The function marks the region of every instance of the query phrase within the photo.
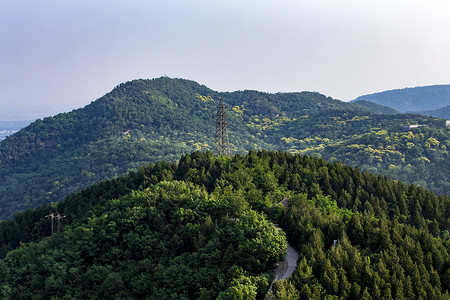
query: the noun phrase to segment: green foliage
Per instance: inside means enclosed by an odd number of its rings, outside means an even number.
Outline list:
[[[125,176],[95,185],[51,206],[45,206],[19,214],[14,220],[0,223],[0,238],[3,258],[0,262],[0,283],[2,296],[20,298],[70,297],[75,298],[110,298],[215,299],[261,299],[268,291],[273,263],[282,258],[285,250],[284,235],[277,232],[265,215],[269,215],[281,224],[290,242],[300,253],[297,269],[289,280],[273,283],[274,299],[371,299],[378,298],[409,299],[422,298],[445,299],[450,291],[450,251],[449,228],[450,198],[446,195],[437,196],[428,190],[350,167],[338,162],[331,163],[319,158],[268,151],[250,151],[247,155],[214,158],[210,152],[183,155],[178,164],[160,163],[149,165]],[[53,240],[49,238],[49,221],[42,218],[50,212],[67,214],[62,233]],[[288,209],[285,213],[278,203],[288,197]]]
[[[20,120],[8,121],[4,121],[0,120],[0,141],[4,140],[7,137],[17,132],[22,128],[30,124],[31,122],[32,121]]]
[[[375,113],[384,114],[398,114],[400,113],[398,110],[372,102],[365,100],[358,100],[356,101],[352,101],[352,103],[363,106],[370,109],[371,110]]]
[[[177,181],[163,182],[142,191],[134,191],[118,199],[113,199],[94,207],[87,213],[88,217],[81,219],[55,239],[46,239],[25,245],[11,252],[1,261],[3,297],[44,299],[53,297],[64,298],[94,299],[107,298],[115,299],[132,298],[196,298],[249,299],[262,298],[268,287],[268,281],[264,274],[282,255],[286,247],[284,237],[259,213],[248,209],[243,211],[237,220],[232,220],[225,211],[217,211],[217,198],[203,189],[187,183]]]
[[[431,110],[420,112],[419,113],[424,115],[438,117],[436,118],[448,119],[446,120],[450,119],[450,105],[448,105],[441,108],[435,110]]]
[[[298,291],[297,291],[295,287],[291,282],[286,280],[278,281],[276,280],[273,285],[273,299],[280,300],[295,300],[299,299]]]
[[[321,156],[331,161],[337,159],[372,172],[384,174],[403,181],[431,188],[438,193],[450,193],[449,176],[449,129],[443,128],[443,121],[415,115],[377,115],[369,108],[328,98],[318,93],[283,93],[271,94],[252,91],[242,91],[230,93],[219,93],[191,81],[164,77],[152,80],[137,80],[119,85],[112,91],[84,108],[37,121],[0,143],[0,219],[10,219],[15,213],[47,203],[56,202],[97,182],[119,176],[144,164],[165,160],[175,162],[183,153],[211,151],[214,143],[214,117],[218,99],[222,97],[228,107],[229,132],[232,152],[243,153],[253,149],[266,149],[288,151],[294,154],[304,154]],[[429,128],[416,128],[411,133],[402,131],[402,124],[429,124]],[[269,190],[274,182],[272,174],[268,173],[258,178]],[[245,174],[238,174],[242,181],[235,184],[246,184]]]
[[[293,203],[290,211],[286,214],[281,223],[291,241],[300,251],[299,265],[289,280],[299,292],[300,298],[312,298],[312,290],[319,290],[322,297],[366,299],[386,298],[399,299],[420,298],[447,299],[450,286],[445,283],[446,271],[449,267],[449,244],[435,238],[425,230],[413,228],[414,226],[384,219],[378,219],[366,214],[355,214],[350,216],[321,211],[320,213],[306,201],[298,201]],[[337,246],[333,247],[332,240],[337,240]]]

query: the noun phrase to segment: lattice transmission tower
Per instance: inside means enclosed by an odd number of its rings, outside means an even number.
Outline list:
[[[223,99],[224,98],[220,98],[220,101],[217,109],[216,118],[216,132],[215,136],[214,155],[217,156],[226,155],[230,155],[229,139],[227,126],[226,109]]]

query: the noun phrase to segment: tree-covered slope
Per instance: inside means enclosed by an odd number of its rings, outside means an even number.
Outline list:
[[[191,81],[163,77],[155,80],[138,80],[119,85],[111,92],[82,109],[39,120],[0,143],[0,218],[10,217],[14,213],[46,202],[59,201],[69,194],[93,183],[122,174],[145,163],[160,160],[175,161],[180,154],[196,150],[205,150],[212,149],[214,141],[215,108],[219,97],[223,96],[233,109],[230,115],[229,127],[234,151],[243,151],[253,148],[275,149],[244,122],[250,114],[277,117],[317,110],[321,107],[332,109],[352,106],[314,93],[298,93],[275,95],[251,91],[230,93],[218,93]],[[243,110],[245,117],[239,115]]]
[[[447,106],[434,110],[433,110],[418,112],[420,114],[437,117],[438,118],[446,119],[450,119],[450,105],[447,105]]]
[[[228,299],[228,294],[237,290],[245,295],[262,298],[269,287],[269,273],[274,263],[281,258],[286,247],[283,233],[276,230],[273,225],[261,214],[246,208],[244,204],[230,205],[229,200],[241,201],[238,197],[226,191],[218,191],[210,195],[205,190],[183,182],[172,181],[160,183],[146,191],[135,191],[127,195],[94,208],[86,219],[64,231],[56,240],[47,239],[30,244],[8,254],[1,264],[2,297],[21,299],[75,298],[82,299],[127,299],[131,298],[176,299]],[[20,269],[17,265],[22,265],[26,270]],[[232,217],[240,219],[235,221]]]
[[[444,127],[445,121],[405,114],[397,115],[377,115],[363,114],[345,111],[317,113],[313,118],[303,118],[287,121],[278,126],[261,130],[272,144],[278,145],[278,149],[295,153],[320,156],[330,161],[339,160],[353,166],[357,166],[375,173],[381,173],[409,183],[413,183],[430,188],[439,193],[450,193],[450,166],[448,150],[450,146],[450,127]],[[426,126],[404,130],[401,124],[421,124]]]
[[[291,244],[300,252],[297,269],[289,280],[274,283],[274,299],[320,299],[336,297],[340,299],[373,299],[382,298],[405,299],[448,299],[450,287],[450,222],[450,198],[446,195],[437,196],[428,190],[350,167],[338,162],[331,163],[319,158],[268,151],[250,151],[248,155],[216,158],[210,153],[195,153],[183,156],[177,165],[162,162],[145,166],[125,176],[97,184],[52,206],[48,205],[19,214],[13,220],[0,223],[0,242],[3,258],[0,262],[0,282],[2,297],[43,299],[50,297],[83,298],[250,299],[262,299],[268,291],[271,265],[284,249],[283,238],[267,220],[278,220],[284,229]],[[51,213],[65,215],[62,232],[50,238],[50,221],[43,217]],[[288,209],[284,212],[277,203],[288,197]]]
[[[165,159],[174,161],[183,152],[210,147],[213,135],[213,103],[205,102],[195,96],[209,93],[209,89],[192,82],[162,78],[158,80],[139,80],[116,87],[113,91],[82,109],[37,121],[0,143],[0,176],[2,183],[0,187],[1,211],[2,219],[18,210],[35,206],[44,202],[58,201],[72,192],[98,181],[122,174],[147,162]]]
[[[385,106],[372,102],[365,100],[359,100],[351,102],[353,103],[362,106],[363,106],[369,109],[374,113],[385,114],[398,114],[401,112],[397,110],[386,106]]]
[[[360,96],[351,102],[360,100],[364,100],[372,102],[395,109],[402,112],[423,111],[434,110],[449,105],[450,101],[450,85],[435,85],[431,86],[427,86],[392,90],[371,94]]]
[[[0,141],[4,139],[8,136],[13,134],[18,131],[22,128],[30,124],[31,122],[32,121],[22,120],[8,121],[4,121],[0,120]]]
[[[219,98],[223,98],[228,108],[228,122],[230,141],[233,153],[242,153],[251,149],[281,150],[296,153],[322,155],[329,159],[339,159],[399,178],[405,181],[431,187],[438,192],[450,193],[448,180],[450,169],[448,157],[449,130],[441,128],[441,122],[432,118],[413,115],[378,115],[365,107],[335,100],[317,93],[283,93],[271,94],[254,91],[240,91],[229,93],[219,93],[192,81],[163,77],[151,80],[136,80],[119,85],[112,91],[84,108],[37,121],[0,143],[0,219],[8,218],[18,211],[57,201],[96,182],[118,176],[143,164],[160,160],[175,161],[182,154],[197,150],[204,151],[213,149],[215,128],[215,113]],[[406,152],[408,140],[391,138],[382,150],[390,155],[367,159],[373,146],[373,132],[386,130],[388,136],[403,135],[403,124],[418,124],[430,124],[426,135],[433,143],[414,143],[414,150]],[[342,143],[348,146],[357,145],[364,151],[341,153],[337,150]],[[420,178],[413,172],[417,165],[421,168]],[[347,161],[350,156],[356,154],[353,161]]]

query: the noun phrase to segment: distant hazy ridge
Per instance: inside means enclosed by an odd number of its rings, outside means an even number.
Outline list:
[[[401,112],[418,112],[436,110],[444,107],[450,105],[450,85],[435,85],[431,86],[417,87],[412,88],[398,89],[360,96],[351,102],[361,100],[365,100],[385,106],[393,108]]]

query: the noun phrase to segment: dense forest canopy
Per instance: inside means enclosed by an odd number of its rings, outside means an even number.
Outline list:
[[[229,299],[228,295],[236,290],[254,297],[258,295],[261,299],[269,284],[269,272],[274,262],[281,258],[285,249],[284,236],[261,214],[247,208],[239,197],[219,190],[211,194],[194,185],[176,181],[167,182],[163,181],[149,189],[133,192],[118,199],[108,201],[102,206],[97,206],[88,213],[89,217],[64,231],[57,240],[47,239],[24,246],[8,254],[2,262],[2,296],[17,299],[42,299],[71,297],[82,299],[124,299],[131,298],[178,299]],[[232,217],[240,216],[238,221],[233,221]],[[231,200],[235,201],[235,206],[230,204]],[[20,265],[27,270],[16,268]]]
[[[445,120],[415,115],[390,115],[380,114],[380,110],[355,104],[338,101],[317,93],[306,92],[269,94],[255,91],[217,92],[192,81],[163,77],[151,80],[137,80],[121,84],[107,94],[84,108],[37,121],[0,143],[0,219],[10,218],[17,212],[43,204],[60,201],[67,196],[99,181],[119,176],[144,164],[163,160],[174,162],[184,153],[195,151],[212,151],[214,142],[215,112],[219,97],[223,98],[228,108],[228,128],[233,153],[245,153],[251,149],[262,149],[288,151],[294,154],[316,155],[331,161],[340,160],[347,164],[390,176],[396,179],[430,188],[437,193],[450,193],[450,167],[449,163],[450,127],[445,127]],[[428,126],[406,130],[402,127],[407,124],[418,124]]]
[[[270,221],[279,222],[291,244],[299,251],[300,258],[296,270],[289,280],[273,283],[273,299],[448,299],[450,288],[450,198],[446,195],[437,195],[428,190],[354,168],[336,161],[332,163],[320,158],[273,151],[251,151],[246,155],[235,155],[231,157],[213,157],[210,152],[183,155],[177,164],[161,162],[144,166],[124,176],[96,184],[57,203],[20,213],[12,220],[0,223],[0,282],[2,297],[43,299],[52,297],[99,298],[232,299],[263,299],[269,288],[273,263],[282,257],[285,248],[284,235],[276,231]],[[62,232],[50,238],[50,221],[44,217],[50,213],[66,215]],[[278,203],[288,197],[288,208],[285,212]]]

